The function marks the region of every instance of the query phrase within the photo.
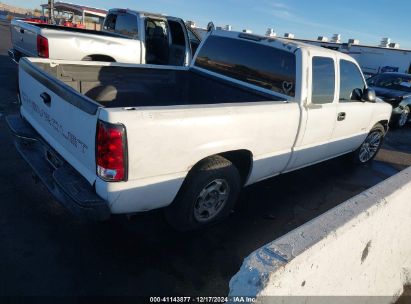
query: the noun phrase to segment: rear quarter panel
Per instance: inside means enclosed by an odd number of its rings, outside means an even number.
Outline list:
[[[85,33],[70,32],[62,30],[61,31],[53,29],[43,29],[43,34],[49,41],[49,55],[51,59],[77,60],[81,60],[90,55],[105,55],[113,58],[116,62],[141,64],[141,42],[138,40],[116,37],[102,36]]]
[[[230,104],[168,107],[162,108],[139,108],[132,110],[118,109],[101,109],[100,119],[113,123],[122,123],[126,126],[129,162],[129,180],[124,183],[107,183],[97,180],[96,191],[109,202],[113,213],[125,213],[152,209],[166,206],[172,202],[187,174],[194,165],[206,157],[228,151],[247,150],[253,154],[253,165],[247,184],[278,174],[285,168],[290,158],[299,125],[300,112],[298,103],[268,102],[247,104]]]
[[[223,152],[243,149],[251,151],[255,161],[281,155],[286,155],[290,153],[296,136],[299,124],[299,107],[297,103],[269,102],[260,103],[208,105],[186,107],[180,106],[161,108],[143,108],[135,110],[125,111],[121,109],[101,109],[100,119],[112,122],[121,122],[125,124],[127,131],[129,155],[129,179],[140,179],[176,173],[186,173],[199,161],[208,156]],[[285,165],[285,161],[266,163],[260,169],[256,163],[252,175],[255,180],[282,170]]]

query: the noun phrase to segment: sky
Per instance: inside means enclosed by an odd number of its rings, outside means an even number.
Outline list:
[[[390,37],[392,42],[400,43],[401,48],[411,49],[411,33],[409,24],[411,15],[411,1],[407,0],[289,0],[159,0],[107,0],[103,1],[93,0],[66,0],[69,2],[108,9],[116,7],[133,9],[166,14],[194,21],[199,25],[205,27],[209,21],[213,21],[216,26],[232,25],[233,30],[240,31],[247,28],[258,34],[264,34],[268,28],[273,28],[280,37],[287,32],[295,34],[295,38],[310,39],[315,39],[319,36],[325,36],[331,38],[333,34],[341,34],[343,42],[347,42],[349,38],[359,39],[361,44],[378,45],[383,37]],[[46,0],[0,0],[0,2],[27,8],[36,8],[42,3],[46,3]]]

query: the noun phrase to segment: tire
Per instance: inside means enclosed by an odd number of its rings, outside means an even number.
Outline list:
[[[401,128],[405,126],[409,119],[410,115],[410,108],[409,106],[405,106],[402,110],[402,111],[396,122],[396,125],[394,125],[398,128]]]
[[[375,157],[378,153],[383,143],[385,134],[385,130],[383,126],[378,122],[371,130],[364,141],[359,148],[352,153],[352,159],[355,164],[366,164],[371,162]]]
[[[173,203],[165,209],[165,215],[166,219],[171,226],[180,231],[186,231],[198,229],[220,221],[229,215],[237,200],[241,190],[241,180],[240,175],[237,169],[231,162],[224,158],[217,155],[208,158],[200,162],[191,170],[182,186]]]

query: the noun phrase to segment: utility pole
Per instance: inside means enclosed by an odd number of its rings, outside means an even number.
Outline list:
[[[54,15],[54,0],[48,0],[49,19],[49,24],[55,24]]]

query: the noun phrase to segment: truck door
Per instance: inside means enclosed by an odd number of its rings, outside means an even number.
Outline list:
[[[305,128],[300,131],[300,135],[295,145],[293,158],[288,166],[287,171],[295,169],[329,158],[331,155],[328,144],[332,136],[334,127],[337,119],[337,105],[336,101],[337,97],[336,90],[336,63],[334,58],[323,55],[321,52],[317,53],[311,52],[309,59],[311,68],[308,77],[308,99],[302,110],[303,112],[302,116],[305,117]]]
[[[346,60],[339,60],[339,100],[337,108],[338,118],[332,137],[330,148],[333,155],[337,155],[343,153],[351,151],[359,147],[364,140],[368,133],[368,129],[371,122],[372,114],[374,108],[373,104],[361,101],[362,92],[366,85],[363,77],[358,66],[353,62]]]
[[[145,18],[145,58],[145,64],[169,65],[170,43],[170,32],[168,24],[166,20],[151,17],[149,18]]]
[[[188,66],[190,63],[192,55],[190,44],[190,40],[188,36],[188,32],[186,27],[182,19],[173,17],[167,17],[168,24],[170,29],[171,37],[169,64],[177,66]]]

